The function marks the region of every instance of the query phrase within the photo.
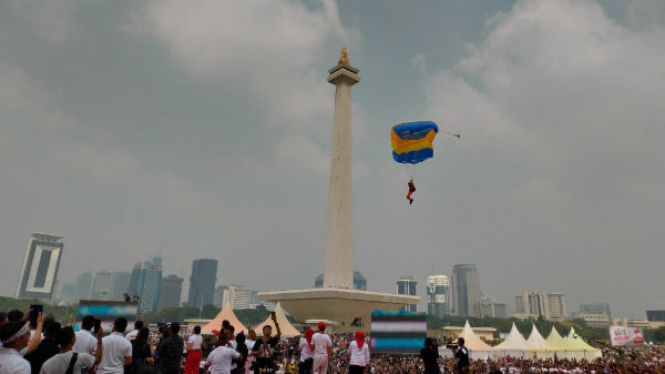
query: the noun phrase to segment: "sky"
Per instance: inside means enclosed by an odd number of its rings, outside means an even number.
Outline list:
[[[218,284],[240,284],[260,291],[311,287],[323,269],[334,90],[325,80],[345,44],[351,65],[359,69],[363,80],[353,87],[354,267],[367,277],[370,290],[394,293],[396,279],[403,274],[414,275],[422,298],[428,274],[451,274],[454,263],[477,263],[484,295],[513,306],[515,296],[526,292],[564,292],[570,314],[587,302],[609,302],[614,317],[645,318],[645,310],[664,309],[665,213],[665,84],[665,3],[657,0],[598,1],[490,0],[404,2],[400,1],[266,0],[63,1],[0,0],[0,253],[0,294],[8,295],[15,289],[28,238],[34,232],[62,234],[66,241],[58,281],[71,282],[83,271],[130,271],[133,263],[161,254],[165,273],[189,277],[193,258],[219,259]],[[461,134],[461,140],[438,134],[434,158],[419,165],[413,175],[417,188],[412,206],[405,199],[410,171],[392,160],[389,133],[394,122],[419,119],[436,121],[443,130]]]

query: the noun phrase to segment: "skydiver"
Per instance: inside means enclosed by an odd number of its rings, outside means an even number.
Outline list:
[[[416,190],[415,184],[414,183],[412,179],[408,182],[408,185],[409,189],[406,197],[406,199],[410,201],[410,204],[412,204],[414,200],[414,199],[411,198],[412,192],[413,194]]]

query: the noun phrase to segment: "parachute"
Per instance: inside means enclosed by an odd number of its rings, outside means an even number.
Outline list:
[[[399,163],[416,164],[433,157],[434,150],[433,147],[433,141],[439,130],[437,124],[431,121],[408,121],[395,124],[392,128],[391,133],[391,140],[394,160]]]

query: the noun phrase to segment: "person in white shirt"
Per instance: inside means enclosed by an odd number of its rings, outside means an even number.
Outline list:
[[[253,330],[249,330],[245,344],[248,348],[248,352],[252,352],[254,345],[255,344],[257,339],[256,332]],[[248,353],[248,357],[245,363],[245,374],[251,374],[252,372],[250,369],[251,363],[255,361],[255,357],[249,354]]]
[[[318,323],[318,332],[313,335],[312,340],[314,347],[314,355],[312,373],[315,374],[325,374],[327,373],[329,358],[332,348],[332,342],[325,330],[327,325],[322,321]]]
[[[135,321],[134,326],[134,330],[126,334],[125,338],[130,342],[134,340],[138,334],[140,329],[144,327],[144,325],[143,321]]]
[[[39,374],[61,374],[66,372],[72,360],[74,360],[73,373],[81,373],[85,370],[90,371],[96,365],[100,363],[103,354],[102,341],[103,332],[101,328],[97,331],[97,344],[95,357],[85,352],[78,353],[73,351],[73,347],[76,341],[76,335],[71,327],[63,327],[57,334],[56,341],[60,346],[60,353],[50,358],[43,364]],[[76,358],[73,357],[76,353]]]
[[[362,374],[366,372],[370,358],[369,348],[365,341],[365,334],[360,331],[355,331],[355,341],[351,342],[348,349],[349,365],[349,374]]]
[[[90,355],[94,355],[97,347],[98,340],[91,331],[94,326],[95,317],[91,315],[87,315],[83,317],[81,324],[81,330],[76,333],[76,340],[74,345],[72,348],[73,352],[80,353],[86,353]]]
[[[132,347],[130,342],[126,340],[123,334],[127,325],[127,319],[123,317],[115,319],[112,333],[102,339],[102,343],[104,352],[102,359],[98,367],[97,374],[124,374],[124,366],[128,366],[132,364]]]
[[[19,352],[28,346],[30,338],[30,332],[29,325],[17,321],[15,322],[7,322],[0,327],[0,340],[2,343],[2,347],[0,347],[0,374],[31,374],[31,365]]]
[[[193,334],[188,338],[186,346],[187,351],[187,355],[185,367],[185,374],[197,374],[199,373],[201,358],[201,352],[203,341],[201,334],[201,327],[198,325],[193,328]]]
[[[242,360],[242,355],[234,350],[234,349],[227,346],[217,346],[208,356],[205,364],[205,368],[208,369],[210,374],[230,374],[233,360]]]
[[[314,352],[312,348],[313,347],[312,338],[315,332],[309,327],[305,332],[305,336],[301,338],[299,344],[298,349],[300,353],[300,358],[298,368],[298,374],[311,374],[313,363]]]

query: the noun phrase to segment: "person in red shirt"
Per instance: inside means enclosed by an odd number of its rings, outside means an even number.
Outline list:
[[[406,199],[410,201],[410,204],[412,204],[414,200],[414,199],[411,198],[412,192],[413,194],[416,190],[413,180],[410,180],[408,183],[409,190],[406,196]]]

